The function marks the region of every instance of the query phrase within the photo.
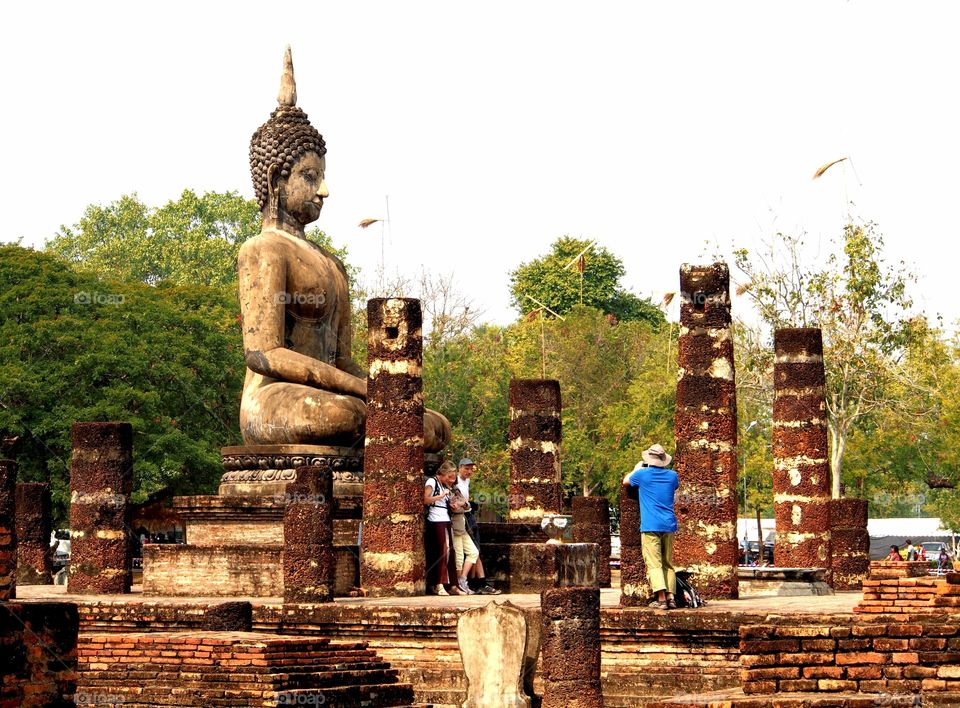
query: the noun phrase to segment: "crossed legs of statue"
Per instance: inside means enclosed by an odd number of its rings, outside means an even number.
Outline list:
[[[240,424],[245,444],[251,445],[300,444],[353,445],[362,441],[366,414],[366,404],[359,398],[334,393],[299,384],[274,382],[245,394],[241,406]],[[442,450],[450,440],[450,423],[443,415],[428,409],[424,415],[424,448],[428,453]]]

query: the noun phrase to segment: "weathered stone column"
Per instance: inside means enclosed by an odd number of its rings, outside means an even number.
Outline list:
[[[572,534],[574,543],[591,543],[597,545],[598,553],[598,565],[597,574],[599,586],[603,588],[609,588],[611,584],[610,559],[611,548],[609,503],[606,497],[589,497],[577,496],[572,499],[572,507],[573,523]]]
[[[816,328],[777,329],[774,334],[775,353],[772,452],[774,459],[773,486],[776,531],[775,564],[780,567],[821,567],[830,571],[830,501],[831,495],[823,350],[821,331]]]
[[[645,605],[651,593],[642,552],[639,525],[640,521],[639,502],[635,488],[622,486],[619,500],[620,518],[619,526],[620,532],[620,575],[621,592],[620,605],[625,606],[634,606]]]
[[[11,460],[0,460],[0,601],[13,600],[16,596],[17,562],[17,544],[15,520],[15,494],[17,471],[17,464]]]
[[[601,660],[600,627],[600,591],[598,585],[587,586],[570,584],[567,577],[582,582],[576,574],[563,571],[565,547],[557,546],[557,587],[544,590],[541,594],[542,632],[541,666],[544,685],[542,708],[603,708],[600,676]],[[571,549],[571,562],[577,550]]]
[[[870,571],[870,539],[867,525],[868,519],[868,503],[866,499],[850,498],[840,498],[830,500],[831,527],[830,532],[832,583],[834,590],[860,590]]]
[[[561,467],[560,458],[561,428],[561,399],[559,382],[555,380],[511,379],[509,386],[509,436],[511,458],[509,491],[510,497],[509,519],[515,521],[539,521],[545,514],[556,514],[562,511]]]
[[[68,585],[70,593],[107,594],[129,593],[132,581],[132,548],[129,536],[129,511],[128,496],[132,490],[133,466],[132,427],[128,422],[79,422],[72,425],[71,494],[70,524],[71,530],[71,559]]]
[[[424,448],[422,377],[422,314],[418,299],[371,299],[368,303],[368,357],[369,367],[364,474],[363,514],[361,557],[361,586],[369,596],[407,596],[424,594],[425,588],[423,489]]]
[[[679,374],[676,397],[675,428],[677,458],[676,467],[680,483],[676,501],[678,528],[674,549],[674,566],[694,571],[698,590],[705,599],[736,598],[738,594],[738,546],[736,536],[737,508],[736,486],[737,474],[737,413],[728,267],[723,262],[705,266],[682,265],[680,273],[681,307],[678,350]]]
[[[283,566],[284,580],[284,603],[319,603],[332,601],[336,567],[333,540],[333,478],[331,469],[327,466],[305,466],[296,468],[297,482],[288,484],[285,497]]]
[[[50,549],[51,525],[51,498],[49,484],[32,482],[16,484],[17,579],[19,585],[39,585],[52,583],[52,561]]]

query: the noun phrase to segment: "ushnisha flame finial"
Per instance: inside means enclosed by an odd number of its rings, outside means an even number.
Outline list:
[[[297,101],[296,83],[295,81],[291,47],[287,44],[284,57],[284,67],[281,79],[280,88],[278,95],[278,102],[280,106],[294,107]]]

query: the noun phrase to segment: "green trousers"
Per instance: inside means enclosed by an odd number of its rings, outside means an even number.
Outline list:
[[[642,553],[651,588],[654,593],[664,589],[672,595],[675,591],[675,570],[672,563],[672,557],[674,533],[666,532],[641,532]]]

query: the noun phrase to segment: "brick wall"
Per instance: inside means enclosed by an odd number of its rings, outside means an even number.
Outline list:
[[[282,546],[190,546],[167,544],[147,544],[144,548],[144,594],[148,596],[265,597],[281,597],[283,593],[283,577],[281,559]],[[358,547],[336,546],[335,551],[336,571],[334,595],[345,596],[358,584]]]
[[[960,616],[942,614],[937,616],[921,615],[884,616],[862,622],[852,619],[838,623],[783,626],[764,624],[740,627],[741,687],[745,694],[763,694],[801,692],[849,692],[907,694],[960,690]]]

